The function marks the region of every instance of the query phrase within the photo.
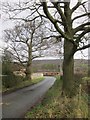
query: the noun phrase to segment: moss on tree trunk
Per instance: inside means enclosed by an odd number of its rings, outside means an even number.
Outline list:
[[[72,53],[73,45],[72,43],[66,40],[65,39],[64,46],[64,54],[63,69],[63,90],[64,94],[70,96],[71,98],[72,94],[72,93],[74,85],[74,61]]]

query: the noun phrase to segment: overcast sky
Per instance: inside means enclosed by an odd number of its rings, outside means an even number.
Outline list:
[[[13,23],[11,23],[11,21],[10,22],[2,21],[2,19],[0,19],[0,48],[3,47],[4,44],[3,44],[3,42],[1,42],[2,41],[2,30],[6,29],[5,29],[13,26]],[[81,59],[81,58],[88,59],[88,49],[84,50],[83,54],[84,53],[84,56],[81,54],[81,52],[78,52],[75,54],[75,59],[79,59],[80,58]],[[1,2],[18,2],[18,1],[25,1],[25,2],[29,0],[0,0]],[[71,0],[71,7],[73,7],[76,4],[77,0]],[[0,15],[2,12],[1,9],[0,9]],[[86,56],[86,57],[83,57]],[[85,0],[84,0],[85,1]],[[1,7],[0,8],[1,8]],[[1,54],[1,53],[0,53]],[[51,57],[50,58],[51,58]]]

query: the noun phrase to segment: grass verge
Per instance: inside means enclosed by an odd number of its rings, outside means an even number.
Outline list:
[[[31,80],[33,81],[27,80],[25,80],[18,83],[20,84],[16,83],[13,87],[7,88],[3,87],[2,90],[3,93],[5,93],[17,90],[18,89],[19,89],[32,85],[37,83],[45,79],[43,78],[45,77],[39,77],[41,78],[36,78],[35,80],[35,78]]]
[[[73,98],[74,99],[69,99],[66,97],[62,97],[61,95],[62,81],[58,76],[57,79],[55,83],[51,89],[47,92],[43,100],[36,106],[30,111],[28,111],[25,117],[26,118],[87,118],[88,116],[88,109],[87,94],[85,93],[82,94],[82,96],[78,96],[78,95]]]

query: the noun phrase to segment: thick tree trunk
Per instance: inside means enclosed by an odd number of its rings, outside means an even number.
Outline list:
[[[26,70],[26,80],[31,80],[31,76],[32,72],[31,67],[32,69],[30,61],[27,65]]]
[[[26,80],[31,80],[32,78],[31,79],[32,71],[32,42],[31,40],[30,45],[28,45],[28,60],[26,68]]]
[[[65,40],[64,45],[64,54],[63,69],[63,93],[68,96],[72,96],[72,93],[74,85],[74,61],[72,53],[73,49],[73,44],[67,40]]]
[[[63,93],[69,97],[71,97],[73,92],[72,93],[74,86],[74,59],[73,57],[74,47],[73,43],[67,39],[65,39],[64,42],[64,54],[63,69]],[[67,23],[64,23],[64,28],[65,34],[69,36],[71,39],[72,37],[72,41],[73,41],[73,32],[72,25],[71,12],[70,7],[69,9],[70,3],[68,2],[66,2],[64,6],[64,13],[67,20]]]

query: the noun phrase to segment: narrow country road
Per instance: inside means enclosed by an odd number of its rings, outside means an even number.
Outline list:
[[[3,103],[2,108],[2,118],[20,118],[26,113],[29,108],[30,110],[30,107],[32,107],[44,94],[54,83],[55,82],[55,78],[53,77],[45,77],[45,80],[41,81],[41,82],[36,84],[29,87],[24,88],[17,91],[9,94],[7,95],[3,95],[2,100]]]

